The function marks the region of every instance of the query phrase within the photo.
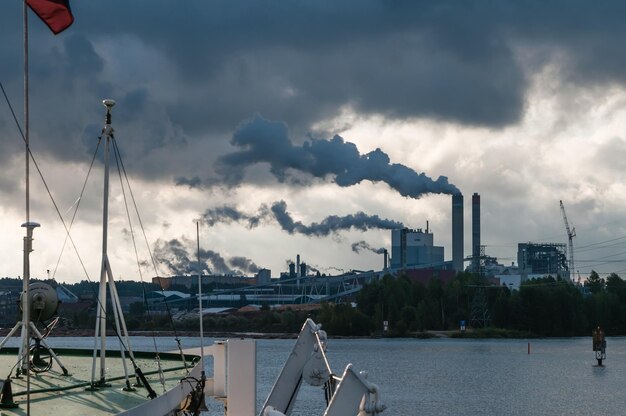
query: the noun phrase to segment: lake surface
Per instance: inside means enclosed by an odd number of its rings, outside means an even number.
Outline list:
[[[613,415],[626,414],[626,338],[607,338],[607,357],[604,367],[597,367],[594,353],[591,349],[591,337],[560,339],[530,340],[531,351],[528,355],[528,340],[384,339],[351,340],[341,339],[329,339],[327,355],[333,371],[340,375],[347,364],[351,363],[359,370],[366,370],[369,374],[368,379],[380,387],[382,401],[389,407],[382,415]],[[295,340],[258,340],[258,408],[262,405],[294,344]],[[303,384],[293,416],[322,415],[325,405],[323,389]],[[51,346],[93,347],[93,338],[48,338]],[[154,351],[153,340],[148,337],[132,337],[133,349]],[[158,338],[158,346],[161,351],[177,349],[173,338]],[[183,348],[199,346],[199,338],[182,338]],[[208,403],[211,410],[221,409],[220,403]],[[112,349],[117,343],[112,338],[110,342]]]

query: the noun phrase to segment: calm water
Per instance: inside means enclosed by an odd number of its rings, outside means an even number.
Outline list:
[[[608,338],[606,367],[594,367],[595,359],[591,346],[591,337],[585,338],[538,340],[531,340],[531,354],[527,353],[527,340],[456,340],[450,339],[416,340],[381,339],[373,340],[328,340],[328,358],[335,373],[341,374],[345,365],[351,362],[357,369],[368,370],[370,381],[379,385],[384,403],[389,407],[382,415],[613,415],[626,414],[626,338]],[[295,340],[258,340],[258,400],[260,408],[293,345]],[[301,391],[294,415],[323,415],[324,398],[322,389],[304,385]],[[52,346],[73,346],[92,348],[93,340],[82,338],[49,338]],[[151,337],[133,337],[133,348],[153,350]],[[176,349],[172,338],[159,338],[158,343],[161,350]],[[198,338],[182,338],[183,347],[199,346]],[[218,403],[212,403],[211,410],[222,408]]]

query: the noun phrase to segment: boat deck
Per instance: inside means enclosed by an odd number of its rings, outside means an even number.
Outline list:
[[[106,377],[110,387],[100,388],[96,391],[86,391],[90,384],[92,365],[92,350],[54,349],[70,375],[66,377],[55,362],[50,371],[38,374],[32,373],[30,379],[30,414],[51,416],[58,415],[106,415],[117,414],[133,408],[149,400],[147,390],[140,386],[134,391],[123,391],[126,386],[122,361],[117,351],[107,352],[106,365]],[[159,395],[177,386],[187,374],[181,358],[180,354],[164,353],[159,354],[165,380],[165,389],[160,380],[155,354],[135,352],[135,360],[141,369],[153,390]],[[14,401],[20,406],[15,409],[0,409],[0,415],[27,415],[26,376],[11,379]],[[6,377],[17,361],[17,349],[7,348],[0,351],[0,380]],[[200,357],[187,354],[185,358],[189,371]],[[130,382],[135,384],[135,378],[132,363],[127,359]]]

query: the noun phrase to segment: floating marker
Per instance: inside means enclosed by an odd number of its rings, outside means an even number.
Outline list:
[[[606,342],[604,333],[598,325],[597,329],[593,330],[592,334],[593,342],[593,350],[594,350],[598,366],[603,366],[603,360],[606,359]]]

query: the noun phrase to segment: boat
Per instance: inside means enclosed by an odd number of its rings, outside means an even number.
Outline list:
[[[65,348],[52,349],[46,341],[58,319],[57,312],[59,302],[56,292],[51,286],[40,282],[30,283],[29,261],[34,231],[40,224],[30,221],[23,223],[27,234],[24,240],[24,286],[20,301],[20,319],[0,343],[0,367],[8,372],[0,375],[1,383],[0,409],[3,415],[34,414],[61,413],[65,414],[168,415],[181,409],[181,405],[192,406],[197,402],[205,383],[204,361],[201,355],[185,354],[181,348],[179,354],[158,351],[146,352],[133,351],[107,253],[108,229],[109,158],[114,137],[111,122],[111,111],[116,102],[112,100],[103,100],[107,118],[102,132],[105,139],[102,253],[100,281],[96,304],[96,318],[93,350]],[[120,346],[118,350],[107,349],[107,318],[111,314],[113,319],[113,333]],[[9,339],[21,329],[19,348],[4,348]]]
[[[8,374],[0,375],[0,407],[3,415],[24,415],[24,398],[28,414],[57,414],[122,415],[126,416],[151,415],[199,414],[205,408],[205,395],[222,402],[227,416],[256,416],[256,341],[251,339],[227,339],[206,347],[195,353],[185,352],[181,347],[178,352],[159,352],[155,344],[155,351],[133,351],[107,253],[109,147],[113,141],[112,110],[116,101],[107,99],[102,101],[106,109],[106,119],[102,134],[105,138],[103,220],[103,245],[93,350],[65,348],[50,348],[45,338],[52,332],[59,303],[56,293],[49,285],[40,282],[30,283],[26,268],[24,283],[29,285],[20,298],[21,318],[0,344],[0,368],[8,369]],[[307,318],[286,362],[260,412],[261,416],[289,415],[293,409],[302,383],[323,387],[326,404],[325,415],[377,415],[386,408],[379,399],[378,387],[367,380],[367,376],[348,365],[341,376],[334,375],[326,356],[327,336],[320,326]],[[114,339],[119,343],[119,350],[107,349],[107,308],[110,304],[112,311]],[[25,266],[32,249],[33,232],[40,224],[28,222],[23,225],[28,232],[24,242]],[[22,334],[19,348],[4,348],[7,342],[21,328]],[[213,368],[206,372],[205,359],[208,355],[213,357]],[[202,341],[202,322],[200,318],[200,332]],[[197,299],[203,299],[200,291]]]
[[[202,324],[201,284],[198,292],[201,348],[197,351],[184,350],[177,336],[178,352],[160,352],[155,339],[153,351],[137,351],[132,348],[107,251],[108,224],[109,161],[114,139],[111,114],[116,101],[106,98],[102,102],[106,110],[103,134],[105,144],[101,271],[96,306],[96,317],[93,349],[53,348],[46,341],[58,320],[59,300],[53,288],[45,283],[30,281],[30,254],[33,250],[33,233],[41,225],[30,220],[28,167],[31,156],[26,125],[25,149],[26,165],[26,221],[22,226],[27,232],[23,240],[24,268],[19,320],[0,344],[0,415],[98,415],[149,416],[199,415],[207,409],[204,401],[208,397],[223,403],[225,416],[283,416],[291,414],[302,383],[323,387],[326,403],[325,416],[376,415],[386,409],[379,398],[379,388],[367,380],[367,375],[348,364],[340,377],[333,372],[326,356],[327,336],[320,326],[307,319],[284,366],[262,408],[257,412],[256,364],[256,341],[251,339],[225,339],[204,347]],[[20,331],[19,347],[6,348],[8,341]],[[119,349],[106,347],[111,338],[117,341]],[[213,363],[212,369],[205,366],[210,355]],[[107,317],[113,321],[112,327],[107,331]]]

